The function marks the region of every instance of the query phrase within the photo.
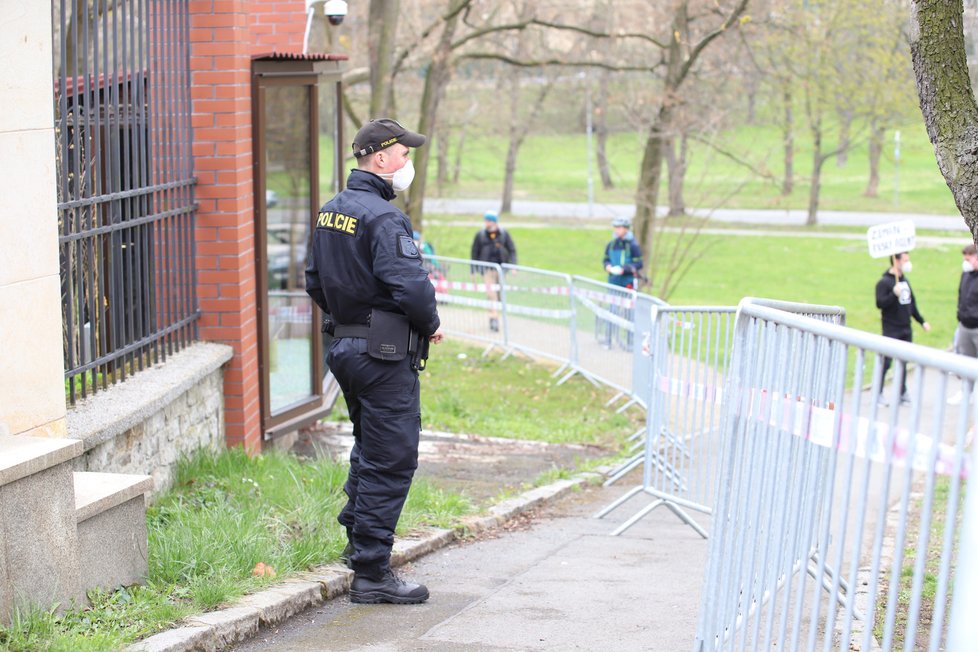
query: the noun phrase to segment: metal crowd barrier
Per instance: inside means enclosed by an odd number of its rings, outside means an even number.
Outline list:
[[[505,293],[503,309],[508,325],[508,336],[507,345],[510,350],[518,350],[535,357],[540,357],[563,363],[566,368],[574,364],[574,355],[572,347],[574,323],[571,290],[571,280],[569,275],[522,266],[502,264]]]
[[[967,453],[978,411],[978,403],[946,409],[948,383],[963,383],[965,397],[978,379],[977,360],[862,332],[744,300],[737,315],[731,364],[724,387],[720,481],[694,651],[737,650],[891,650],[974,650],[978,644],[978,562],[978,495],[963,497],[966,480],[978,461],[975,450]],[[882,357],[892,357],[894,378],[909,364],[915,365],[908,377],[909,405],[901,404],[898,381],[883,395]],[[861,391],[867,375],[872,379],[870,392]]]
[[[617,411],[622,411],[633,405],[647,406],[649,393],[647,385],[649,359],[642,350],[650,328],[649,313],[651,305],[667,305],[659,299],[624,288],[583,278],[522,266],[492,264],[440,256],[426,256],[425,262],[436,290],[443,330],[447,334],[487,345],[486,352],[498,346],[506,356],[516,351],[557,362],[561,365],[554,373],[559,385],[578,373],[595,384],[599,382],[619,391],[609,402],[609,406],[625,398]]]
[[[633,386],[631,375],[634,338],[635,290],[574,276],[571,284],[575,306],[574,341],[576,367],[592,378],[598,379],[619,392],[612,401],[613,403],[624,394],[631,394]]]
[[[487,345],[486,352],[496,346],[507,350],[507,326],[506,315],[502,308],[505,297],[502,266],[441,256],[429,256],[424,259],[431,281],[435,287],[439,313],[442,321],[442,330],[447,334]],[[494,314],[496,321],[494,329],[491,320]]]
[[[669,307],[654,306],[650,309],[652,326],[648,345],[651,362],[648,375],[651,399],[648,410],[642,457],[643,481],[595,515],[602,518],[640,493],[648,494],[655,499],[613,531],[613,535],[621,534],[658,506],[664,505],[705,538],[708,533],[683,508],[711,514],[719,465],[719,404],[722,397],[721,389],[731,348],[731,328],[736,307]]]

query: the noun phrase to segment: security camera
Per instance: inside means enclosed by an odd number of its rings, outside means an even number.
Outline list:
[[[348,11],[348,6],[346,0],[327,0],[324,5],[324,13],[331,25],[340,25],[343,21]]]

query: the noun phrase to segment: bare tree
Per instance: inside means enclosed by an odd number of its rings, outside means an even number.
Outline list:
[[[608,128],[607,123],[607,112],[609,92],[609,78],[611,74],[610,70],[602,69],[599,73],[598,91],[594,108],[594,127],[596,138],[596,145],[595,152],[603,189],[608,190],[615,187],[611,176],[607,153]]]
[[[782,133],[783,153],[783,170],[781,192],[782,196],[788,196],[793,192],[794,182],[794,121],[793,96],[790,84],[785,84],[782,91],[781,96],[783,111]]]
[[[524,104],[519,69],[511,67],[508,74],[510,104],[509,109],[509,126],[507,154],[505,160],[504,181],[500,211],[506,213],[511,212],[514,186],[514,178],[516,170],[519,150],[531,129],[544,104],[545,99],[553,87],[554,83],[550,78],[545,79],[536,92],[536,96],[531,105],[529,111],[520,111]]]
[[[694,39],[690,27],[690,4],[688,0],[684,0],[675,5],[672,16],[668,42],[660,44],[665,72],[660,100],[647,136],[643,157],[640,165],[636,204],[635,231],[645,251],[651,251],[653,247],[652,237],[655,230],[656,210],[661,176],[664,144],[667,140],[674,108],[680,96],[681,89],[699,58],[707,47],[737,23],[746,10],[748,0],[739,0],[725,13],[720,8],[720,3],[715,3],[716,10],[707,15],[714,18],[714,25]]]
[[[963,0],[911,0],[910,48],[920,103],[929,138],[934,148],[938,165],[975,242],[978,243],[978,130],[978,108],[970,83],[963,30]]]
[[[371,89],[368,119],[390,116],[394,115],[393,79],[392,71],[398,25],[399,7],[399,0],[370,0],[367,37],[370,85]]]

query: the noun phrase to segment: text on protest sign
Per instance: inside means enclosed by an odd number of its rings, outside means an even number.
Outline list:
[[[867,238],[870,256],[874,258],[880,258],[912,250],[915,246],[915,226],[911,219],[872,226],[867,230]]]

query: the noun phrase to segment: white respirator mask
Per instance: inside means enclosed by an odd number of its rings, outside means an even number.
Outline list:
[[[912,272],[913,265],[911,261],[909,261],[902,264],[900,269],[902,273],[907,274]]]
[[[401,192],[407,189],[413,181],[415,176],[415,169],[412,160],[408,159],[404,166],[395,172],[390,174],[383,174],[378,176],[391,178],[392,187],[395,192]]]
[[[962,260],[962,271],[965,273],[969,273],[975,271],[973,264],[967,260]]]

